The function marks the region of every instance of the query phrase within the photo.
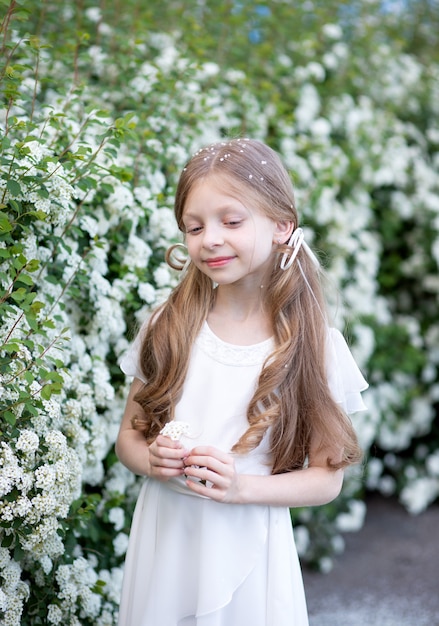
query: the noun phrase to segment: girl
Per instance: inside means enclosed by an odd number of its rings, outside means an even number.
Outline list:
[[[307,626],[308,620],[301,575],[288,508],[326,504],[340,493],[344,468],[360,460],[360,451],[348,414],[364,408],[360,394],[367,386],[341,334],[328,326],[319,278],[318,262],[304,241],[296,212],[291,181],[277,154],[257,140],[238,139],[206,147],[195,154],[182,172],[175,198],[175,216],[186,241],[188,256],[182,278],[167,300],[141,329],[135,342],[120,364],[125,373],[134,377],[116,445],[117,457],[133,472],[145,476],[133,520],[120,609],[120,626]]]

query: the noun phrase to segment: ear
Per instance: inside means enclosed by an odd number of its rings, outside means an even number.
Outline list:
[[[279,244],[283,244],[287,242],[293,232],[295,228],[294,222],[290,221],[283,221],[279,222],[276,222],[276,225],[273,236],[274,243]]]

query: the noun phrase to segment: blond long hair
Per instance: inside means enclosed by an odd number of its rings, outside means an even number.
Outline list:
[[[360,461],[361,453],[350,419],[335,402],[328,387],[325,354],[328,329],[320,271],[305,250],[301,248],[295,261],[287,271],[280,270],[276,258],[265,293],[265,303],[273,330],[274,350],[263,366],[255,393],[248,406],[247,415],[249,427],[232,449],[235,453],[246,453],[257,447],[269,428],[273,462],[272,473],[279,473],[302,467],[310,452],[311,442],[317,442],[337,455],[337,460],[328,456],[327,465],[336,469]],[[191,262],[189,268],[166,302],[152,316],[142,343],[140,362],[146,382],[134,399],[144,408],[144,416],[133,419],[134,428],[141,430],[149,442],[153,441],[165,423],[173,418],[175,407],[180,398],[189,363],[192,346],[214,302],[215,293],[211,280]],[[261,211],[275,221],[292,221],[297,229],[299,223],[291,180],[277,153],[260,141],[244,139],[237,139],[209,146],[197,152],[184,168],[177,187],[174,210],[179,228],[184,232],[182,219],[186,201],[194,185],[211,176],[223,182],[230,194]],[[278,254],[288,251],[287,245],[279,245]]]

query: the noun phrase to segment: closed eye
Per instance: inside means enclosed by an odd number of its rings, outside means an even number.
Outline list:
[[[197,234],[202,231],[203,226],[198,226],[194,227],[191,227],[186,229],[186,233],[189,234]]]

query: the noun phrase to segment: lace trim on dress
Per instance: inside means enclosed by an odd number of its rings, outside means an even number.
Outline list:
[[[215,335],[205,321],[195,342],[201,350],[213,359],[225,365],[240,366],[250,366],[261,365],[273,349],[273,339],[271,338],[259,343],[253,345],[245,346],[236,345],[225,342]]]

